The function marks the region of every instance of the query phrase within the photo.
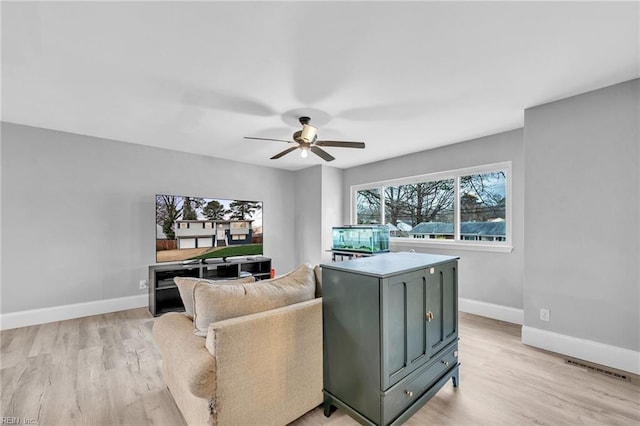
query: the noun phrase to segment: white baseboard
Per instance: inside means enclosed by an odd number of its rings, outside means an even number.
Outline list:
[[[148,306],[148,294],[110,299],[44,308],[0,314],[0,329],[3,330],[77,318],[143,307]]]
[[[524,320],[524,311],[520,309],[484,302],[463,298],[458,298],[458,307],[459,311],[490,318],[516,324],[523,324]]]
[[[565,355],[579,359],[640,375],[640,352],[579,338],[539,329],[528,326],[522,326],[522,343],[531,346]]]

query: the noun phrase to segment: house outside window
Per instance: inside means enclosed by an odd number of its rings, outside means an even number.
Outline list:
[[[494,164],[360,185],[352,186],[352,222],[359,224],[387,224],[390,230],[391,242],[415,244],[461,244],[468,248],[493,249],[500,251],[511,251],[511,162]]]

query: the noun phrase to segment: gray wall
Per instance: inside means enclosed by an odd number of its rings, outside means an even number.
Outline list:
[[[426,248],[420,249],[414,246],[408,247],[397,245],[391,247],[395,250],[408,250],[412,248],[419,251],[460,256],[459,277],[459,295],[464,298],[518,309],[522,309],[523,268],[524,260],[523,222],[524,186],[523,129],[515,130],[444,147],[412,154],[345,170],[343,176],[344,197],[343,202],[343,222],[350,223],[350,187],[354,185],[475,166],[508,161],[512,161],[512,187],[513,251],[509,253],[485,252],[456,249],[451,250]]]
[[[322,254],[321,258],[322,262],[331,262],[332,254],[326,250],[331,250],[332,244],[332,227],[339,226],[349,223],[342,220],[343,210],[343,206],[342,202],[343,198],[342,190],[343,186],[343,170],[323,165],[322,170]]]
[[[265,255],[272,257],[278,271],[290,270],[295,266],[294,213],[294,173],[281,170],[49,130],[2,123],[1,169],[2,245],[2,313],[6,313],[143,294],[147,291],[138,289],[139,280],[147,278],[147,266],[155,262],[155,193],[161,193],[237,199],[262,200],[264,205]]]
[[[321,166],[316,166],[304,169],[295,172],[295,227],[296,259],[298,264],[306,263],[317,264],[322,248],[321,232],[322,220],[321,180],[322,176],[322,171]]]
[[[525,283],[524,287],[525,325],[536,328],[634,350],[640,350],[640,300],[639,251],[640,136],[638,131],[640,88],[640,79],[628,82],[525,110],[525,143],[526,197]],[[551,320],[545,323],[539,319],[539,308],[551,309]]]
[[[319,165],[295,172],[295,178],[296,198],[295,203],[297,263],[309,263],[315,265],[331,261],[331,255],[327,252],[331,247],[332,243],[331,236],[332,227],[342,224],[342,170],[325,165]]]

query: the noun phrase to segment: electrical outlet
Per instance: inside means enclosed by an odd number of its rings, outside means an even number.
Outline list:
[[[146,289],[147,287],[147,280],[140,280],[139,283],[139,289]]]
[[[549,309],[541,308],[540,311],[540,320],[545,321],[550,321],[550,311]]]

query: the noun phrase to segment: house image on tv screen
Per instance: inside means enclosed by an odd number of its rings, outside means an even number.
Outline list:
[[[177,242],[177,249],[187,249],[217,247],[222,247],[234,245],[252,244],[252,220],[176,220],[175,225],[175,234]]]

